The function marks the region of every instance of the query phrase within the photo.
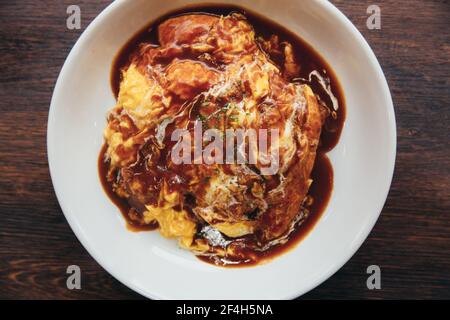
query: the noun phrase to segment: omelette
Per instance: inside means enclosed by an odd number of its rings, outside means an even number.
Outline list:
[[[130,204],[129,218],[138,225],[156,224],[162,236],[177,239],[180,246],[200,255],[212,255],[220,257],[242,256],[252,260],[250,251],[242,250],[243,246],[251,245],[243,240],[251,238],[252,251],[262,250],[289,234],[298,219],[312,183],[311,174],[323,125],[328,113],[309,85],[292,81],[301,68],[294,54],[292,45],[287,42],[280,43],[276,37],[264,40],[255,35],[255,30],[243,14],[232,13],[225,16],[205,14],[185,14],[167,19],[157,26],[158,44],[144,43],[130,56],[129,62],[121,71],[121,79],[116,106],[109,112],[104,136],[106,145],[105,160],[109,164],[107,178],[116,194]],[[178,128],[192,133],[200,121],[203,129],[212,129],[223,135],[230,129],[275,129],[279,133],[276,146],[279,159],[276,171],[269,175],[263,174],[265,164],[260,158],[254,163],[176,163],[173,159],[173,152],[180,140],[174,141],[173,134]],[[271,58],[277,54],[277,63]]]

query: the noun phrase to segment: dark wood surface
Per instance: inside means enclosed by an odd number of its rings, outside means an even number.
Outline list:
[[[354,257],[330,279],[309,293],[303,298],[365,298],[369,299],[418,298],[450,298],[450,196],[449,173],[450,164],[449,131],[450,87],[450,2],[446,0],[423,1],[376,0],[382,11],[382,30],[370,30],[366,28],[366,8],[374,2],[367,0],[334,0],[335,4],[346,14],[368,40],[383,67],[392,92],[397,120],[398,150],[395,174],[391,190],[380,218],[369,237]],[[43,299],[138,299],[142,297],[121,284],[100,267],[89,255],[76,238],[65,219],[55,196],[49,174],[46,150],[46,126],[50,101],[55,81],[67,55],[84,28],[110,1],[37,1],[31,0],[13,1],[0,0],[0,249],[0,298]],[[82,30],[69,31],[66,27],[66,7],[71,4],[79,4],[82,14]],[[80,265],[82,272],[82,289],[70,291],[66,287],[66,267],[73,264]],[[373,264],[380,265],[382,273],[382,290],[368,290],[366,286],[366,267]]]

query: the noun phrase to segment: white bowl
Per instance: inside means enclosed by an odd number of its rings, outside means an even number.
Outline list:
[[[151,20],[171,10],[196,1],[173,0],[169,1],[130,0],[113,2],[88,26],[71,51],[58,78],[51,103],[48,124],[48,157],[53,184],[61,207],[75,234],[94,259],[123,284],[147,297],[162,299],[283,299],[297,297],[317,286],[337,271],[357,250],[371,231],[381,211],[388,193],[393,173],[396,149],[396,131],[394,111],[388,86],[377,59],[365,40],[349,20],[329,2],[318,0],[268,0],[212,1],[208,2],[237,3],[270,18],[297,33],[317,50],[333,68],[343,88],[347,107],[347,118],[339,144],[329,154],[334,170],[334,190],[327,209],[310,234],[293,249],[265,264],[253,267],[228,269],[210,265],[200,261],[189,252],[179,248],[175,240],[164,239],[158,232],[133,233],[127,230],[123,217],[102,189],[97,172],[97,158],[103,141],[102,132],[106,123],[105,116],[115,102],[110,86],[110,70],[114,56],[129,38]]]

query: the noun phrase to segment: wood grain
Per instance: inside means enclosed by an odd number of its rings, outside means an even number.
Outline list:
[[[303,297],[308,299],[339,298],[360,299],[450,298],[450,190],[449,175],[450,161],[449,132],[450,84],[450,2],[445,0],[424,1],[418,0],[401,1],[393,0],[375,1],[382,9],[382,30],[370,30],[366,28],[366,9],[373,1],[334,0],[334,4],[345,13],[363,34],[379,59],[388,80],[393,97],[397,119],[398,149],[395,175],[389,196],[380,218],[371,234],[355,256],[330,279]],[[143,298],[115,280],[94,261],[78,241],[65,220],[55,196],[49,174],[46,151],[46,126],[50,101],[55,82],[66,56],[83,30],[71,31],[65,28],[66,9],[71,3],[81,6],[83,29],[110,1],[22,1],[0,1],[0,171],[0,299],[136,299]],[[66,287],[66,267],[72,264],[80,265],[83,273],[82,290],[69,291]],[[366,286],[366,267],[372,264],[380,265],[382,272],[382,290],[368,290]]]

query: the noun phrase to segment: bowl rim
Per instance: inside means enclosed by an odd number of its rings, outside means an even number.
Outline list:
[[[375,67],[378,80],[382,86],[387,104],[385,105],[388,118],[387,128],[390,133],[390,144],[386,147],[388,155],[387,168],[383,186],[385,191],[383,196],[385,200],[376,207],[378,214],[371,217],[371,221],[365,224],[359,237],[346,252],[325,272],[313,283],[298,289],[294,294],[287,295],[279,299],[294,299],[314,289],[328,279],[344,266],[358,250],[370,234],[381,213],[389,193],[393,177],[396,159],[397,140],[396,121],[393,101],[387,81],[380,64],[369,44],[352,22],[335,6],[329,1],[312,0],[319,6],[347,26],[350,31],[362,48],[367,57]],[[167,298],[144,290],[136,286],[106,263],[91,245],[84,236],[80,228],[71,215],[67,213],[69,209],[65,204],[55,175],[53,161],[55,150],[54,146],[49,142],[54,134],[54,129],[56,101],[55,93],[59,91],[62,83],[66,75],[69,63],[73,60],[80,45],[88,37],[92,30],[102,23],[108,15],[126,5],[128,1],[114,1],[101,11],[89,24],[77,40],[64,62],[59,74],[53,91],[49,110],[47,128],[47,155],[50,175],[57,199],[63,213],[71,228],[80,242],[94,260],[111,275],[122,284],[145,297],[158,300]]]

